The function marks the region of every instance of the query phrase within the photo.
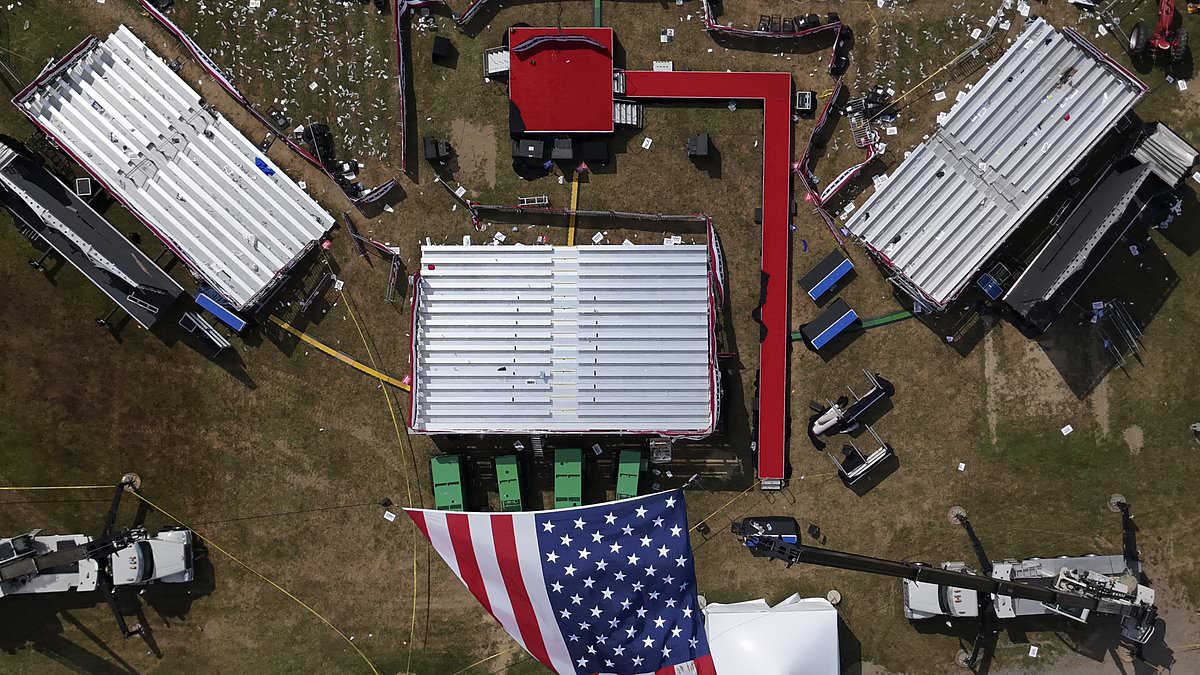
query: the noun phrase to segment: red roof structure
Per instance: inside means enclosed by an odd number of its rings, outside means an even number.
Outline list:
[[[513,118],[510,125],[514,131],[533,133],[608,133],[613,131],[613,52],[615,41],[612,28],[560,27],[514,27],[509,30],[510,59],[509,90]]]

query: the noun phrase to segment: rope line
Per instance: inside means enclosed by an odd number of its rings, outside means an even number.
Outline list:
[[[407,645],[406,664],[405,672],[411,672],[411,664],[414,641],[417,609],[418,561],[418,539],[414,536],[412,550],[412,597],[410,617],[410,634]],[[386,388],[381,388],[391,419],[399,448],[402,454],[402,462],[405,454],[412,459],[415,468],[415,460],[406,432],[402,431],[395,408]],[[340,294],[343,303],[357,330],[372,367],[378,368],[378,364],[365,333],[353,310],[351,302],[343,290]],[[409,471],[405,470],[402,474],[404,479],[406,500],[406,505],[410,507],[414,506]]]
[[[114,485],[87,485],[65,486],[0,486],[0,491],[25,491],[48,490],[64,490],[87,489],[113,489]]]
[[[132,494],[162,515],[194,533],[196,537],[203,541],[212,548],[218,551],[244,569],[268,584],[285,596],[298,604],[335,632],[339,636],[353,649],[370,669],[374,675],[380,675],[379,671],[374,664],[350,637],[314,608],[279,584],[264,575],[218,544],[210,538],[202,534],[137,491],[132,491]]]
[[[518,643],[517,645],[483,658],[461,669],[454,672],[453,675],[460,675],[486,662],[508,653],[512,652],[521,648],[521,647]]]
[[[693,526],[689,528],[689,533],[694,531],[705,522],[725,509],[739,499],[762,484],[760,479],[740,493],[731,498],[724,504],[720,507],[707,515]]]

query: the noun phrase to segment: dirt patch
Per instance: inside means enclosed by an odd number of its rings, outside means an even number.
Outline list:
[[[1144,433],[1141,427],[1136,425],[1126,428],[1122,433],[1122,437],[1124,441],[1129,448],[1131,455],[1139,455],[1144,443]]]
[[[997,442],[997,426],[999,414],[998,398],[992,384],[997,382],[998,376],[998,358],[994,341],[994,330],[985,336],[984,343],[984,367],[985,373],[987,418],[990,436],[993,447]]]
[[[496,164],[497,160],[496,133],[493,125],[475,123],[459,117],[453,121],[451,127],[451,142],[456,154],[460,171],[467,182],[484,184],[488,187],[494,187],[496,182]]]
[[[987,404],[989,427],[994,441],[996,432],[996,424],[1002,412],[1008,417],[1015,411],[1030,416],[1061,413],[1077,401],[1057,370],[1051,358],[1038,343],[1026,339],[1014,329],[1002,324],[985,337],[984,367],[987,384]],[[1107,417],[1107,401],[1104,402],[1104,416]]]

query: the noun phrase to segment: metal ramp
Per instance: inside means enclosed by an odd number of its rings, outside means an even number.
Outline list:
[[[639,129],[643,127],[643,107],[639,104],[628,101],[618,100],[614,100],[613,106],[614,123],[617,125],[634,127]]]
[[[626,79],[624,71],[614,71],[613,78],[613,92],[617,95],[624,95],[626,92]]]
[[[549,204],[549,197],[546,195],[538,195],[534,196],[518,196],[518,207],[545,206]]]

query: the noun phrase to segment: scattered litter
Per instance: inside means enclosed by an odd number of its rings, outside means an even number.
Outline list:
[[[1030,6],[1024,2],[1020,2],[1017,6],[1017,10],[1020,15],[1027,18],[1030,14]]]
[[[499,231],[496,231],[493,236],[493,239],[498,242],[504,242],[506,239],[506,235]]]
[[[305,181],[301,180],[297,182],[297,185],[302,189],[306,189],[307,185]]]
[[[648,150],[651,148],[653,141],[651,137],[645,137],[641,145],[642,149]]]
[[[318,82],[314,81],[310,83],[309,88],[310,90],[314,91],[319,87]]]
[[[344,279],[337,278],[334,283],[333,288],[336,291],[341,292],[344,288]]]
[[[599,244],[604,240],[604,235],[598,232],[593,235],[591,239],[594,244]]]
[[[934,100],[939,102],[944,100],[947,98],[947,94],[943,91],[939,91],[934,93]]]
[[[886,135],[891,136],[897,135],[898,131],[897,127],[893,126],[888,126],[885,130]]]
[[[1030,657],[1037,657],[1039,652],[1039,647],[1036,645],[1030,645],[1028,653]]]
[[[389,522],[393,522],[396,520],[397,516],[395,513],[389,510],[385,510],[384,515],[384,519]]]
[[[944,126],[946,122],[947,122],[949,118],[949,114],[943,112],[937,115],[937,122],[939,126]]]
[[[1192,176],[1193,180],[1199,184],[1200,184],[1200,171],[1193,173]]]
[[[635,244],[631,241],[628,239],[624,239],[622,243],[622,246],[634,246]]]
[[[1188,85],[1186,80],[1178,80],[1176,84],[1180,92],[1187,91]]]
[[[1066,436],[1073,432],[1073,426],[1069,424],[1061,428],[1060,432],[1061,430],[1062,435]]]
[[[960,472],[964,472],[966,468],[966,464],[960,462],[958,465],[958,471]]]
[[[972,39],[978,39],[982,34],[982,29],[978,28],[975,28],[970,35]]]
[[[1129,247],[1130,254],[1134,256],[1138,256],[1140,253],[1139,249],[1138,249],[1137,245],[1132,245],[1132,243]]]
[[[462,245],[466,246],[470,246],[471,244],[471,239],[470,235],[464,235],[463,238]]]
[[[603,448],[598,444],[594,444],[592,447],[594,454],[598,456],[603,454]]]

